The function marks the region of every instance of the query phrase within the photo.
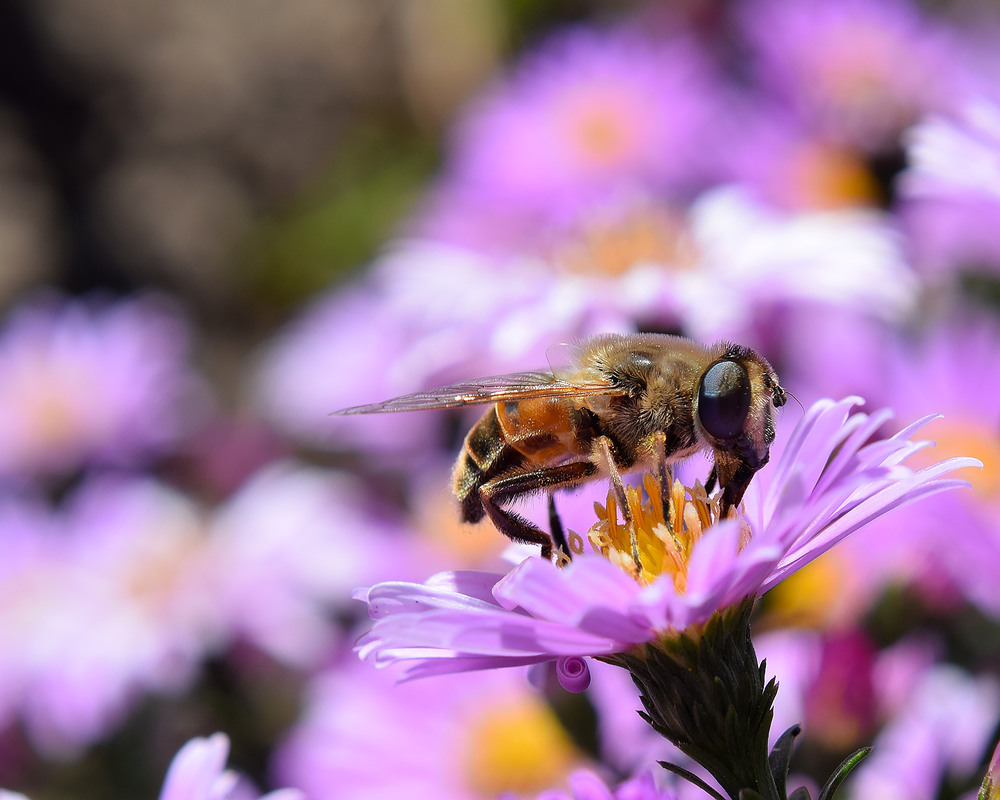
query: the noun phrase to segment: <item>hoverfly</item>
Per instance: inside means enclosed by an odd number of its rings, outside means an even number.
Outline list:
[[[712,449],[715,461],[706,484],[710,493],[717,479],[722,490],[721,516],[739,504],[754,474],[767,463],[775,433],[772,409],[783,406],[787,397],[768,361],[751,349],[724,341],[709,347],[677,335],[652,334],[598,335],[569,346],[568,365],[547,371],[522,372],[477,379],[334,412],[339,415],[381,413],[492,404],[468,434],[454,469],[454,488],[464,522],[474,523],[487,516],[498,529],[514,541],[540,544],[543,557],[551,557],[554,538],[506,507],[519,497],[540,491],[550,492],[608,475],[621,492],[621,473],[672,463],[701,450]]]

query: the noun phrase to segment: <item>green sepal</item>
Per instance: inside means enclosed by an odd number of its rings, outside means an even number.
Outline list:
[[[835,792],[856,766],[871,753],[872,747],[865,747],[855,752],[842,762],[825,784],[819,794],[817,800],[831,800]]]
[[[779,797],[786,797],[786,785],[792,751],[794,742],[801,732],[801,726],[797,724],[787,729],[778,739],[768,757],[769,768]]]
[[[657,761],[663,768],[681,777],[704,791],[717,800],[725,800],[724,796],[719,793],[699,777],[679,765],[670,762],[662,761]]]
[[[789,796],[788,800],[812,800],[808,791],[805,787],[799,787]]]

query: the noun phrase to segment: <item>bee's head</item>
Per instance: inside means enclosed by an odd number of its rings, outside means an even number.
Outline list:
[[[742,346],[725,344],[717,346],[720,355],[702,372],[694,402],[694,418],[697,429],[715,452],[717,473],[720,483],[730,497],[738,495],[732,504],[738,503],[752,475],[768,462],[769,448],[775,437],[772,409],[785,405],[786,395],[769,363],[753,350]]]

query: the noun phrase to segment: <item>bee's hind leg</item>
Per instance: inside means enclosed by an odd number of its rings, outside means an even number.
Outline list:
[[[597,467],[589,461],[581,461],[525,472],[514,472],[491,480],[479,487],[479,496],[484,510],[496,527],[512,540],[541,546],[541,555],[548,560],[553,552],[553,538],[520,516],[501,507],[507,502],[521,496],[542,490],[548,490],[576,485],[594,476],[597,472]]]

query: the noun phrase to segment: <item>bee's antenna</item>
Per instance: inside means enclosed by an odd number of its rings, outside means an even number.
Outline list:
[[[785,394],[791,397],[799,405],[800,409],[804,412],[805,410],[801,402],[790,390],[784,389]]]

